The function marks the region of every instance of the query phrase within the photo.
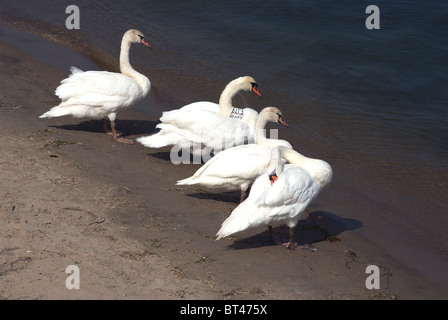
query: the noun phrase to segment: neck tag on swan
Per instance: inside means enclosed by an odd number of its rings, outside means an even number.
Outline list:
[[[230,117],[231,118],[237,119],[241,120],[242,119],[244,114],[244,110],[239,108],[234,107],[231,112]]]

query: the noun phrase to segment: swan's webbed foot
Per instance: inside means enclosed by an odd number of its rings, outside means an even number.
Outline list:
[[[111,126],[112,130],[109,130],[108,126],[107,125],[106,119],[102,119],[102,123],[103,131],[107,134],[113,136],[115,140],[118,136],[119,137],[123,136],[123,133],[115,129],[115,123],[112,123],[111,121]]]
[[[288,242],[281,244],[284,245],[287,249],[292,250],[301,250],[313,252],[317,252],[317,249],[312,247],[311,246],[307,244],[303,245],[300,245],[294,242]]]
[[[115,131],[116,133],[116,137],[114,139],[122,137],[125,134],[117,130]],[[105,131],[106,134],[107,132],[107,134],[112,136],[113,138],[114,136],[114,132],[110,131]]]
[[[272,240],[275,244],[276,244],[285,246],[287,249],[292,250],[303,250],[313,252],[317,252],[317,249],[312,247],[308,244],[302,245],[295,243],[294,238],[294,229],[290,227],[290,237],[289,241],[282,241],[275,237],[273,233],[273,229],[270,225],[269,228],[270,236]]]
[[[123,138],[123,133],[120,132],[116,130],[114,121],[110,121],[112,131],[110,132],[107,131],[105,132],[112,135],[113,139],[119,142],[129,144],[135,144],[135,141],[130,139]],[[107,128],[105,124],[105,121],[103,121],[103,128],[106,130]]]
[[[127,139],[122,137],[117,137],[115,140],[122,143],[131,144],[135,144],[135,141],[131,139]]]

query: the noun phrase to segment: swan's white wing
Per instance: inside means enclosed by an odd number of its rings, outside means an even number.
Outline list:
[[[304,170],[293,165],[289,165],[290,167],[284,171],[271,187],[266,189],[255,201],[257,205],[257,213],[253,218],[260,221],[266,225],[277,225],[285,223],[287,224],[292,223],[293,227],[304,211],[320,192],[321,188],[318,182],[314,179]],[[258,212],[262,212],[264,208],[264,213],[261,217]]]
[[[180,110],[175,110],[170,112],[164,113],[160,120],[165,124],[169,124],[176,128],[178,134],[183,134],[185,138],[193,142],[209,145],[213,148],[221,146],[230,146],[236,143],[237,145],[245,142],[250,133],[250,129],[248,125],[241,121],[229,118],[218,113],[205,110],[184,111]]]
[[[62,101],[62,106],[77,105],[85,105],[95,107],[108,107],[112,108],[130,105],[136,100],[142,97],[143,93],[141,88],[135,80],[122,74],[103,71],[92,71],[82,72],[78,69],[67,78],[61,81],[61,85],[57,88],[55,93]]]
[[[316,180],[311,178],[307,172],[300,168],[288,164],[287,167],[272,186],[267,173],[265,173],[255,180],[248,198],[236,208],[235,208],[231,214],[223,223],[217,235],[217,239],[251,228],[266,226],[274,226],[291,222],[295,225],[301,214],[320,191],[320,187]]]
[[[211,102],[205,101],[201,101],[192,103],[186,105],[178,110],[187,111],[203,110],[207,111],[219,113],[220,109],[219,104]]]
[[[251,188],[249,196],[233,210],[229,217],[223,222],[220,229],[216,235],[218,240],[224,237],[226,237],[238,232],[260,226],[265,225],[265,218],[269,212],[269,209],[265,208],[260,208],[255,202],[260,194],[270,187],[270,182],[267,174],[264,174],[257,178]]]
[[[225,150],[216,155],[199,169],[191,177],[181,180],[176,184],[183,185],[200,184],[211,187],[224,187],[228,188],[232,186],[238,187],[243,184],[247,184],[256,179],[259,175],[265,171],[269,163],[270,149],[263,146],[252,144],[233,147]]]
[[[39,118],[48,118],[69,115],[79,118],[86,117],[94,119],[100,119],[107,116],[111,119],[115,118],[115,113],[131,105],[144,97],[144,92],[135,80],[122,74],[103,71],[90,71],[84,72],[79,69],[72,67],[72,74],[67,78],[61,81],[61,85],[56,90],[56,94],[62,101],[59,105],[52,108]]]
[[[195,121],[194,114],[205,110],[187,110],[177,109],[175,110],[163,112],[162,116],[160,119],[161,123],[157,124],[156,128],[161,130],[158,133],[137,138],[136,141],[147,147],[154,148],[159,148],[171,145],[177,145],[182,148],[184,147],[190,149],[192,143],[201,143],[201,131],[205,129],[198,125],[198,129],[194,129]],[[205,114],[211,113],[213,111],[205,111]],[[180,124],[180,128],[176,126]]]
[[[271,187],[266,190],[260,195],[256,201],[258,205],[274,207],[285,206],[300,203],[309,203],[309,201],[315,198],[320,190],[319,184],[307,172],[301,168],[293,165],[286,165],[284,170],[280,176]]]
[[[217,236],[216,240],[229,236],[235,233],[239,232],[255,227],[259,226],[259,223],[254,219],[253,214],[255,212],[256,208],[254,201],[248,198],[241,203],[233,210],[231,214],[222,224],[220,229],[215,236]]]
[[[179,145],[182,147],[189,144],[197,143],[208,147],[208,151],[216,154],[222,150],[229,148],[235,145],[240,145],[246,143],[250,140],[251,133],[249,125],[241,121],[226,117],[214,111],[202,110],[183,110],[179,109],[166,112],[165,111],[160,119],[161,122],[156,127],[162,130],[158,133],[150,136],[141,137],[136,140],[148,147],[161,147],[171,145]]]
[[[247,176],[255,178],[259,176],[261,173],[254,175],[254,172],[265,171],[269,160],[270,151],[267,147],[252,144],[230,148],[219,153],[199,169],[193,176],[197,178],[205,176],[230,177],[239,176],[247,177]]]
[[[170,145],[177,145],[181,148],[185,147],[186,148],[190,148],[190,142],[183,137],[181,133],[177,133],[177,128],[168,124],[160,123],[156,127],[161,129],[161,131],[155,134],[147,136],[143,136],[136,139],[136,141],[142,144],[147,147],[154,148],[159,148],[164,147]]]
[[[293,146],[288,141],[281,139],[266,139],[265,141],[265,145],[270,148],[271,148],[278,146],[282,146],[291,149],[293,149]]]

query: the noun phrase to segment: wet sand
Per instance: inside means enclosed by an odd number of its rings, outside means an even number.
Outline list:
[[[189,177],[200,165],[173,165],[169,159],[169,148],[154,150],[142,146],[117,143],[101,131],[101,122],[65,117],[41,120],[37,117],[59,102],[53,91],[69,71],[36,59],[33,55],[8,44],[0,43],[0,173],[0,299],[236,299],[246,300],[274,299],[285,300],[308,299],[427,299],[444,297],[440,291],[380,252],[356,231],[364,226],[360,221],[338,217],[331,208],[331,184],[317,199],[297,228],[296,239],[299,243],[309,243],[317,249],[317,253],[289,251],[282,247],[271,244],[267,230],[260,228],[240,233],[234,237],[216,241],[214,236],[225,219],[238,204],[240,194],[231,192],[208,191],[200,188],[174,186],[177,180]],[[142,108],[163,108],[158,101],[156,83],[150,95],[136,107],[118,114],[117,127],[132,139],[152,133],[158,120],[138,110]],[[367,290],[365,268],[371,264],[378,265],[381,273],[379,290]],[[68,276],[65,272],[68,265],[77,265],[80,271],[80,290],[67,290],[65,283]],[[64,47],[40,39],[37,55],[49,58]],[[73,51],[63,56],[66,61],[79,61],[81,69],[90,67],[87,59]],[[287,235],[287,228],[280,227],[275,231]]]

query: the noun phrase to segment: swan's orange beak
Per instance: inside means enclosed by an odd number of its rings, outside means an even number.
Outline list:
[[[285,120],[284,120],[283,116],[280,116],[278,122],[287,127],[289,127]]]
[[[146,40],[145,38],[141,38],[141,39],[140,43],[144,45],[149,48],[152,48]]]
[[[261,97],[262,96],[258,89],[258,86],[257,85],[253,85],[252,89],[252,93],[253,92],[259,96]]]
[[[274,174],[269,175],[269,179],[271,183],[272,186],[273,184],[278,178],[279,177],[275,174],[277,173],[272,173]]]

